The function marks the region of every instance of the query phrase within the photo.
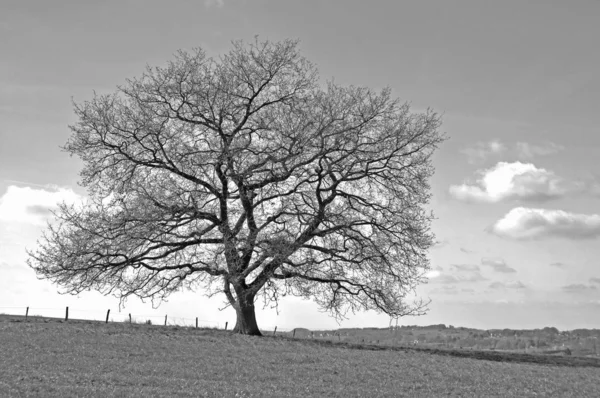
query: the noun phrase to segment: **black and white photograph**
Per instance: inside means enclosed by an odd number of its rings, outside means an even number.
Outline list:
[[[0,397],[600,397],[600,0],[0,0]]]

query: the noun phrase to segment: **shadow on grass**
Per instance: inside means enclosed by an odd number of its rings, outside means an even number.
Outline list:
[[[562,356],[543,354],[532,354],[494,351],[468,350],[444,349],[417,347],[364,344],[308,339],[296,339],[284,336],[265,336],[265,338],[274,338],[295,341],[301,340],[309,344],[326,347],[378,351],[422,352],[428,354],[490,361],[512,363],[528,363],[544,365],[575,367],[595,367],[600,368],[600,358],[569,356]]]

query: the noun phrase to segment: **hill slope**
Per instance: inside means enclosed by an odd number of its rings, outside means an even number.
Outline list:
[[[536,395],[585,397],[600,396],[600,370],[591,366],[579,367],[493,361],[444,355],[416,350],[358,349],[352,346],[334,343],[276,337],[260,338],[236,335],[224,331],[141,325],[46,321],[17,322],[8,318],[0,318],[0,396],[188,396],[275,397],[316,396],[372,397],[383,396],[532,396]]]

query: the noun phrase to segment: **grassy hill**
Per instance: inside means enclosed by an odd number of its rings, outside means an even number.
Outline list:
[[[258,337],[242,336],[218,330],[85,321],[64,322],[50,319],[32,318],[28,321],[14,317],[0,317],[0,397],[41,396],[47,397],[98,396],[283,397],[313,397],[342,396],[346,397],[491,396],[538,396],[585,397],[600,396],[600,361],[594,358],[561,357],[477,351],[420,349],[330,341],[316,338]]]

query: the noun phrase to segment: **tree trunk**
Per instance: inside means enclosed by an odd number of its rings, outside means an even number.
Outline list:
[[[236,324],[233,330],[234,333],[249,335],[261,336],[262,335],[258,327],[255,314],[254,297],[241,293],[243,294],[237,294],[238,299],[236,304],[234,307],[236,311]]]

